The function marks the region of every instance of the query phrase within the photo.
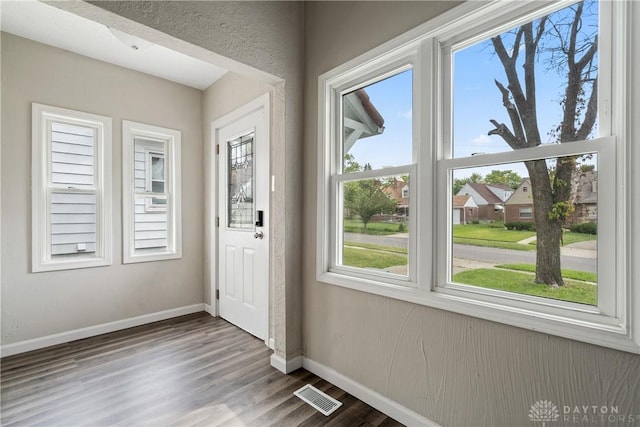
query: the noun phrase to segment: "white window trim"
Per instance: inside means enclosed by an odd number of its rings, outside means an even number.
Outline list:
[[[319,78],[317,263],[316,276],[318,281],[403,300],[626,351],[640,354],[640,316],[631,317],[633,313],[640,313],[640,290],[633,282],[633,258],[638,256],[639,244],[626,237],[639,226],[631,223],[632,211],[629,206],[635,203],[639,188],[631,165],[640,164],[640,150],[632,148],[629,142],[640,137],[640,128],[631,88],[640,86],[640,66],[629,59],[640,53],[639,31],[630,23],[640,21],[640,6],[631,2],[611,2],[617,30],[611,41],[612,47],[600,49],[601,61],[612,63],[611,88],[601,86],[600,92],[610,93],[610,98],[600,105],[600,134],[616,136],[584,143],[583,152],[598,152],[598,162],[616,166],[605,188],[616,188],[609,194],[599,192],[599,203],[612,207],[606,220],[599,221],[598,252],[601,260],[610,257],[611,263],[599,262],[598,301],[603,303],[604,309],[576,304],[542,300],[496,292],[479,291],[468,286],[449,284],[445,267],[449,256],[446,232],[441,230],[451,214],[450,197],[446,196],[448,184],[440,182],[447,172],[439,169],[464,166],[468,159],[450,159],[442,165],[435,159],[445,159],[448,147],[434,142],[448,140],[448,131],[443,125],[443,111],[448,111],[440,72],[444,59],[440,54],[442,46],[457,44],[463,40],[470,45],[486,36],[467,37],[484,22],[492,22],[491,28],[499,32],[524,22],[527,12],[536,11],[543,15],[566,6],[574,1],[540,3],[495,1],[488,3],[467,2],[396,38],[324,74]],[[420,141],[414,145],[418,149],[417,180],[422,187],[419,192],[412,186],[412,197],[421,220],[412,230],[416,231],[416,240],[422,242],[415,250],[418,267],[414,287],[380,277],[333,270],[331,257],[336,218],[333,208],[332,177],[336,160],[334,150],[339,124],[335,103],[346,82],[357,81],[361,83],[376,80],[382,69],[409,49],[416,55],[414,66],[414,85],[420,93],[414,104],[414,137]],[[488,164],[522,161],[523,150],[486,156]],[[533,157],[550,157],[575,151],[563,145],[544,147],[544,152],[536,151]],[[610,52],[623,52],[612,61]],[[439,209],[437,203],[447,200]],[[613,241],[602,236],[615,236]],[[601,295],[601,290],[607,290],[608,295]]]
[[[122,125],[123,138],[122,148],[123,197],[122,201],[123,217],[123,264],[140,262],[157,261],[182,258],[181,178],[181,131],[131,121],[123,120]],[[137,137],[163,142],[165,146],[165,191],[168,201],[167,206],[163,209],[167,216],[167,248],[163,251],[151,251],[147,252],[135,250],[135,195],[150,195],[151,193],[140,194],[135,192],[135,163],[134,140]]]
[[[111,181],[108,177],[111,170],[112,120],[107,117],[43,104],[33,103],[32,108],[32,272],[40,272],[112,265],[112,217],[111,200],[112,192]],[[55,122],[71,124],[94,129],[95,140],[94,151],[94,186],[90,191],[96,195],[96,253],[53,259],[51,252],[51,229],[49,219],[51,215],[50,202],[51,190],[57,188],[49,183],[51,172],[51,125]],[[60,190],[73,191],[73,188],[61,188]]]

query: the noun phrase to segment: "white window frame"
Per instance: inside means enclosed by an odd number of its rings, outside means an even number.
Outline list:
[[[376,60],[360,66],[357,72],[351,71],[337,75],[321,90],[326,92],[328,105],[321,106],[327,115],[323,117],[327,141],[321,148],[320,157],[324,160],[323,167],[328,185],[318,186],[323,201],[327,202],[324,219],[320,222],[332,230],[326,233],[322,242],[323,281],[338,284],[345,280],[350,281],[352,286],[356,287],[371,282],[375,283],[383,281],[400,289],[416,287],[420,267],[416,261],[419,255],[417,242],[420,238],[420,226],[417,222],[419,200],[415,185],[409,186],[409,196],[412,208],[415,207],[409,219],[408,271],[406,276],[402,275],[341,265],[343,235],[337,231],[343,229],[343,208],[342,185],[348,182],[392,176],[408,175],[411,182],[420,182],[421,172],[417,167],[419,157],[427,155],[425,150],[419,150],[418,136],[421,129],[415,118],[420,107],[416,101],[418,88],[415,77],[420,71],[422,64],[419,63],[419,44],[414,43],[403,47]],[[348,93],[401,73],[413,69],[413,120],[412,163],[406,165],[356,172],[342,173],[343,155],[342,151],[343,125],[342,97]]]
[[[640,51],[638,32],[631,23],[640,19],[640,5],[632,2],[607,2],[601,14],[600,44],[599,131],[603,137],[588,141],[545,146],[465,158],[451,158],[450,111],[450,47],[472,44],[530,20],[532,15],[542,16],[576,2],[572,0],[556,2],[511,2],[499,0],[487,3],[467,2],[396,38],[324,74],[319,79],[318,156],[317,281],[452,311],[507,324],[640,354],[640,316],[631,314],[640,312],[640,289],[630,281],[633,271],[632,257],[638,250],[637,243],[631,243],[627,237],[632,227],[631,194],[638,194],[640,184],[634,181],[633,164],[640,164],[640,150],[632,150],[630,141],[640,138],[640,122],[631,107],[636,102],[631,89],[640,86],[640,66],[630,59]],[[609,209],[599,211],[598,262],[598,307],[514,294],[452,283],[450,276],[451,245],[449,228],[451,223],[451,171],[458,168],[505,164],[541,158],[551,158],[594,152],[598,154],[600,186],[612,190],[600,193],[598,202]],[[415,178],[411,189],[412,203],[420,220],[410,228],[415,233],[412,261],[417,267],[409,282],[400,282],[384,277],[335,268],[336,237],[340,229],[337,223],[335,181],[337,160],[336,151],[341,133],[339,98],[346,88],[376,80],[397,57],[407,56],[413,56],[414,78],[414,140]]]
[[[111,203],[112,189],[109,177],[111,169],[112,118],[38,103],[32,103],[32,272],[41,272],[112,265],[112,214]],[[66,192],[88,194],[94,194],[96,198],[96,251],[92,253],[80,253],[72,256],[56,257],[51,254],[51,192]],[[68,124],[91,128],[94,132],[94,182],[91,188],[54,185],[51,181],[52,157],[52,123]]]
[[[123,264],[131,263],[177,259],[182,257],[181,181],[181,131],[132,121],[123,120],[122,125],[123,138],[122,145],[122,155],[123,197],[122,201],[123,217]],[[165,250],[144,251],[135,249],[135,202],[136,196],[143,196],[149,198],[154,195],[167,198],[167,204],[161,207],[145,201],[145,210],[166,212],[167,218],[167,246]],[[165,193],[154,193],[150,191],[150,173],[148,167],[145,179],[145,193],[135,192],[135,138],[142,138],[148,140],[164,143]],[[154,150],[145,148],[145,166],[149,158],[149,153]]]

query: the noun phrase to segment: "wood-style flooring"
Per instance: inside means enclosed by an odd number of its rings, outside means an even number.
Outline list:
[[[400,424],[329,383],[303,369],[286,376],[269,365],[270,351],[261,341],[223,320],[204,313],[198,313],[13,356],[1,359],[1,426],[51,425],[56,426],[100,425],[217,426],[395,426]],[[327,418],[291,393],[308,382],[342,402],[343,406]]]

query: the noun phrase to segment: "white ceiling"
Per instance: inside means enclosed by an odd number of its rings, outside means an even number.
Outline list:
[[[202,90],[224,75],[226,70],[214,65],[157,45],[143,46],[148,43],[138,39],[140,50],[135,50],[118,39],[106,26],[35,0],[11,1],[1,0],[1,27],[2,31],[124,67],[142,72]]]

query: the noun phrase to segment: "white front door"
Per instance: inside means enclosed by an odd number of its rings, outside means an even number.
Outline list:
[[[263,106],[238,116],[230,123],[216,130],[218,148],[218,280],[220,316],[259,338],[266,340],[268,333],[269,248],[268,224],[269,204],[269,144],[267,107]]]

